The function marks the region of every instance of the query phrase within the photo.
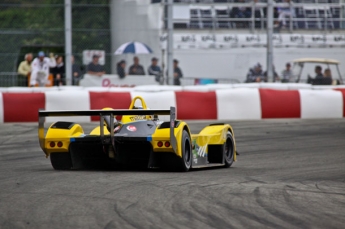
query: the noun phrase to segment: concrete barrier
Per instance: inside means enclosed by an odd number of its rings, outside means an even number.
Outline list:
[[[156,92],[148,91],[105,91],[102,89],[92,91],[86,90],[54,90],[42,92],[0,92],[0,122],[38,122],[38,117],[37,113],[40,108],[48,110],[79,110],[100,109],[106,107],[111,107],[115,109],[126,109],[128,108],[132,98],[139,95],[144,98],[149,108],[154,109],[169,109],[170,106],[175,106],[177,110],[177,116],[179,119],[194,120],[200,119],[217,120],[249,120],[272,118],[300,118],[304,119],[319,118],[340,118],[344,117],[345,111],[345,88],[340,88],[333,90],[313,90],[309,89],[289,90],[278,90],[262,88],[226,88],[210,91],[160,91]],[[47,121],[52,122],[58,120],[66,120],[82,122],[94,121],[99,120],[98,117],[48,117]]]
[[[261,106],[260,97],[258,89],[242,88],[238,88],[230,90],[216,90],[217,102],[217,119],[220,120],[230,119],[239,120],[261,119]]]
[[[344,116],[343,109],[343,97],[341,91],[331,90],[323,90],[319,91],[313,90],[299,90],[300,95],[301,107],[301,118],[340,118]]]

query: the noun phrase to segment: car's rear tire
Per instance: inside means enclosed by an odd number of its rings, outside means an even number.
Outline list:
[[[191,168],[192,162],[192,153],[191,140],[189,135],[187,131],[185,129],[182,134],[182,142],[181,146],[182,150],[182,157],[180,160],[179,170],[185,172],[186,172]]]
[[[223,149],[225,167],[228,168],[231,166],[234,160],[234,141],[232,136],[230,132],[228,130],[227,134],[226,141],[224,144]]]
[[[52,165],[55,170],[68,170],[72,168],[72,163],[70,153],[51,153],[50,156],[50,160]]]

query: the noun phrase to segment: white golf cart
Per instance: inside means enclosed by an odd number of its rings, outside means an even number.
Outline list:
[[[339,61],[334,59],[314,58],[299,58],[301,59],[296,59],[291,62],[293,63],[292,70],[293,71],[296,81],[294,82],[307,82],[308,76],[312,76],[316,73],[314,73],[314,69],[316,65],[320,65],[321,66],[323,70],[327,68],[329,68],[330,69],[332,73],[337,71],[338,75],[336,78],[335,74],[332,75],[333,83],[331,84],[335,85],[339,84],[343,84],[343,82],[339,67],[340,62]],[[302,74],[304,68],[307,72],[307,74]]]

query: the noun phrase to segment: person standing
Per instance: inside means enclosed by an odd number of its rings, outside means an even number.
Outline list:
[[[72,77],[73,75],[72,81],[73,85],[79,85],[79,81],[80,81],[82,77],[82,73],[79,65],[77,64],[75,64],[75,60],[73,55],[71,56],[72,70]]]
[[[99,60],[100,56],[98,55],[93,55],[92,60],[92,61],[87,67],[87,74],[93,75],[101,77],[104,73],[105,75],[105,71],[102,65],[99,64]]]
[[[179,61],[175,59],[173,60],[174,68],[174,85],[181,85],[180,78],[184,77],[183,76],[183,74],[181,70],[178,66]]]
[[[282,72],[282,82],[284,83],[293,82],[294,78],[293,73],[291,69],[291,65],[290,63],[286,63],[286,67]]]
[[[31,73],[30,84],[31,88],[37,84],[40,86],[45,86],[47,83],[49,75],[49,68],[52,68],[56,66],[56,62],[53,53],[50,53],[50,57],[45,57],[45,53],[41,50],[38,54],[38,58],[37,56],[32,62],[31,67],[32,72]]]
[[[56,59],[56,65],[55,67],[51,69],[51,73],[53,74],[54,78],[54,86],[59,86],[66,85],[65,78],[65,68],[62,56],[57,56]]]
[[[125,70],[126,64],[125,60],[120,60],[122,61],[118,62],[117,67],[117,74],[118,74],[120,79],[126,78],[125,77],[126,75]]]
[[[149,76],[150,75],[154,75],[157,82],[161,82],[162,77],[162,73],[161,68],[157,65],[158,63],[158,59],[155,57],[154,56],[151,60],[151,64],[148,69]]]
[[[27,53],[25,56],[24,61],[21,62],[17,70],[20,77],[18,82],[19,86],[28,86],[28,77],[31,72],[31,64],[33,57],[32,53]]]
[[[130,66],[129,71],[129,75],[145,75],[145,71],[142,65],[139,64],[139,58],[135,56],[133,59],[134,63],[134,64]]]

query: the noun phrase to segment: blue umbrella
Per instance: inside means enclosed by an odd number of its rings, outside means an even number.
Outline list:
[[[128,42],[124,44],[123,44],[116,50],[114,54],[116,55],[127,54],[129,53],[134,54],[146,54],[153,53],[151,48],[145,44],[140,42]]]

